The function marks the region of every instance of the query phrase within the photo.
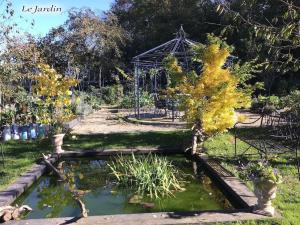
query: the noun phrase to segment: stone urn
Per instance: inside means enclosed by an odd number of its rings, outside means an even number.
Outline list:
[[[63,134],[59,134],[53,135],[53,144],[55,148],[55,152],[58,154],[64,152],[64,150],[62,150],[63,139],[65,135],[64,132]]]
[[[256,178],[258,179],[253,180],[254,186],[254,192],[256,196],[258,199],[257,204],[254,210],[255,212],[269,216],[274,216],[275,210],[275,209],[272,205],[272,201],[276,196],[277,188],[277,184],[273,181],[262,179]]]

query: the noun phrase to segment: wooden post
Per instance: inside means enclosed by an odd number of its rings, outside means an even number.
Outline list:
[[[140,101],[139,84],[139,64],[138,62],[134,64],[135,68],[134,78],[135,80],[134,89],[135,87],[135,114],[136,118],[140,119]]]
[[[100,66],[99,71],[99,78],[98,82],[99,88],[101,88],[101,84],[102,74],[102,66]]]

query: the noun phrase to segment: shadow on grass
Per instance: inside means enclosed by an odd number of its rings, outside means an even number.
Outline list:
[[[40,140],[22,141],[13,141],[5,142],[4,147],[4,156],[9,157],[18,158],[22,158],[29,155],[39,155],[42,153],[48,152],[52,149],[51,142],[49,139],[44,139]]]
[[[213,138],[205,142],[204,146],[207,151],[208,155],[212,157],[221,162],[225,162],[232,165],[237,165],[246,164],[251,161],[254,162],[261,160],[259,152],[256,148],[252,147],[248,150],[249,146],[247,143],[238,138],[237,143],[237,154],[235,157],[234,140],[234,134],[232,129],[230,133],[218,135]],[[282,141],[280,144],[275,140],[266,138],[268,130],[263,129],[258,127],[250,128],[246,128],[237,128],[236,130],[238,133],[238,137],[242,137],[247,140],[251,139],[254,140],[254,139],[258,142],[263,142],[267,140],[269,142],[273,141],[275,145],[277,144],[282,145]],[[275,153],[269,152],[268,158],[270,163],[274,166],[287,165],[291,165],[296,166],[297,162],[295,155],[295,151],[290,150],[292,151],[280,153]]]
[[[185,145],[189,141],[190,137],[190,132],[184,131],[177,131],[173,132],[153,132],[131,133],[116,133],[108,134],[86,135],[77,135],[75,141],[69,136],[65,139],[64,144],[65,144],[64,149],[69,150],[83,149],[84,150],[91,150],[107,148],[123,148],[146,147],[181,147]]]

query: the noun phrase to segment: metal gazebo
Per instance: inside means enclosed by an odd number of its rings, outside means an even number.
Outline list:
[[[158,69],[163,69],[163,59],[169,55],[173,55],[177,58],[178,62],[184,70],[188,70],[191,68],[193,52],[190,49],[198,43],[187,38],[182,26],[181,26],[179,30],[176,34],[175,38],[164,43],[145,52],[133,57],[132,63],[134,64],[134,83],[135,105],[135,116],[140,120],[140,76],[142,72],[146,72],[153,68]],[[156,91],[156,74],[154,77],[154,87],[155,85],[154,91]]]

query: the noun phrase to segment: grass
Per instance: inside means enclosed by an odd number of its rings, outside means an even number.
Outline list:
[[[123,148],[146,147],[182,147],[182,144],[187,142],[185,141],[190,138],[189,132],[185,131],[175,131],[173,132],[153,132],[131,133],[116,133],[108,134],[86,135],[77,135],[75,140],[69,136],[65,139],[64,144],[64,149],[68,150],[77,149],[82,149],[87,150],[92,149],[115,148]]]
[[[49,140],[44,140],[28,141],[25,142],[21,141],[11,141],[0,144],[3,148],[4,156],[4,163],[1,156],[0,160],[0,190],[6,187],[10,184],[14,182],[22,173],[28,169],[41,157],[41,153],[49,152],[51,149],[51,145]]]
[[[277,196],[273,203],[276,208],[284,218],[282,219],[263,221],[257,222],[259,221],[234,222],[230,223],[220,223],[218,224],[235,225],[252,225],[256,224],[263,225],[300,225],[300,182],[297,177],[297,169],[293,160],[293,157],[287,155],[284,157],[276,157],[271,160],[271,164],[279,170],[283,176],[283,183],[279,185]],[[222,134],[208,140],[204,145],[208,154],[220,161],[222,165],[234,174],[242,179],[243,178],[238,167],[241,163],[245,163],[249,161],[255,161],[259,159],[258,155],[245,155],[241,157],[234,158],[234,139],[232,135],[228,133],[229,134]],[[240,153],[248,146],[239,140],[237,144],[238,153]],[[252,189],[252,182],[246,181],[247,186]],[[255,153],[257,150],[251,149],[246,153]],[[252,132],[249,127],[247,132]]]

